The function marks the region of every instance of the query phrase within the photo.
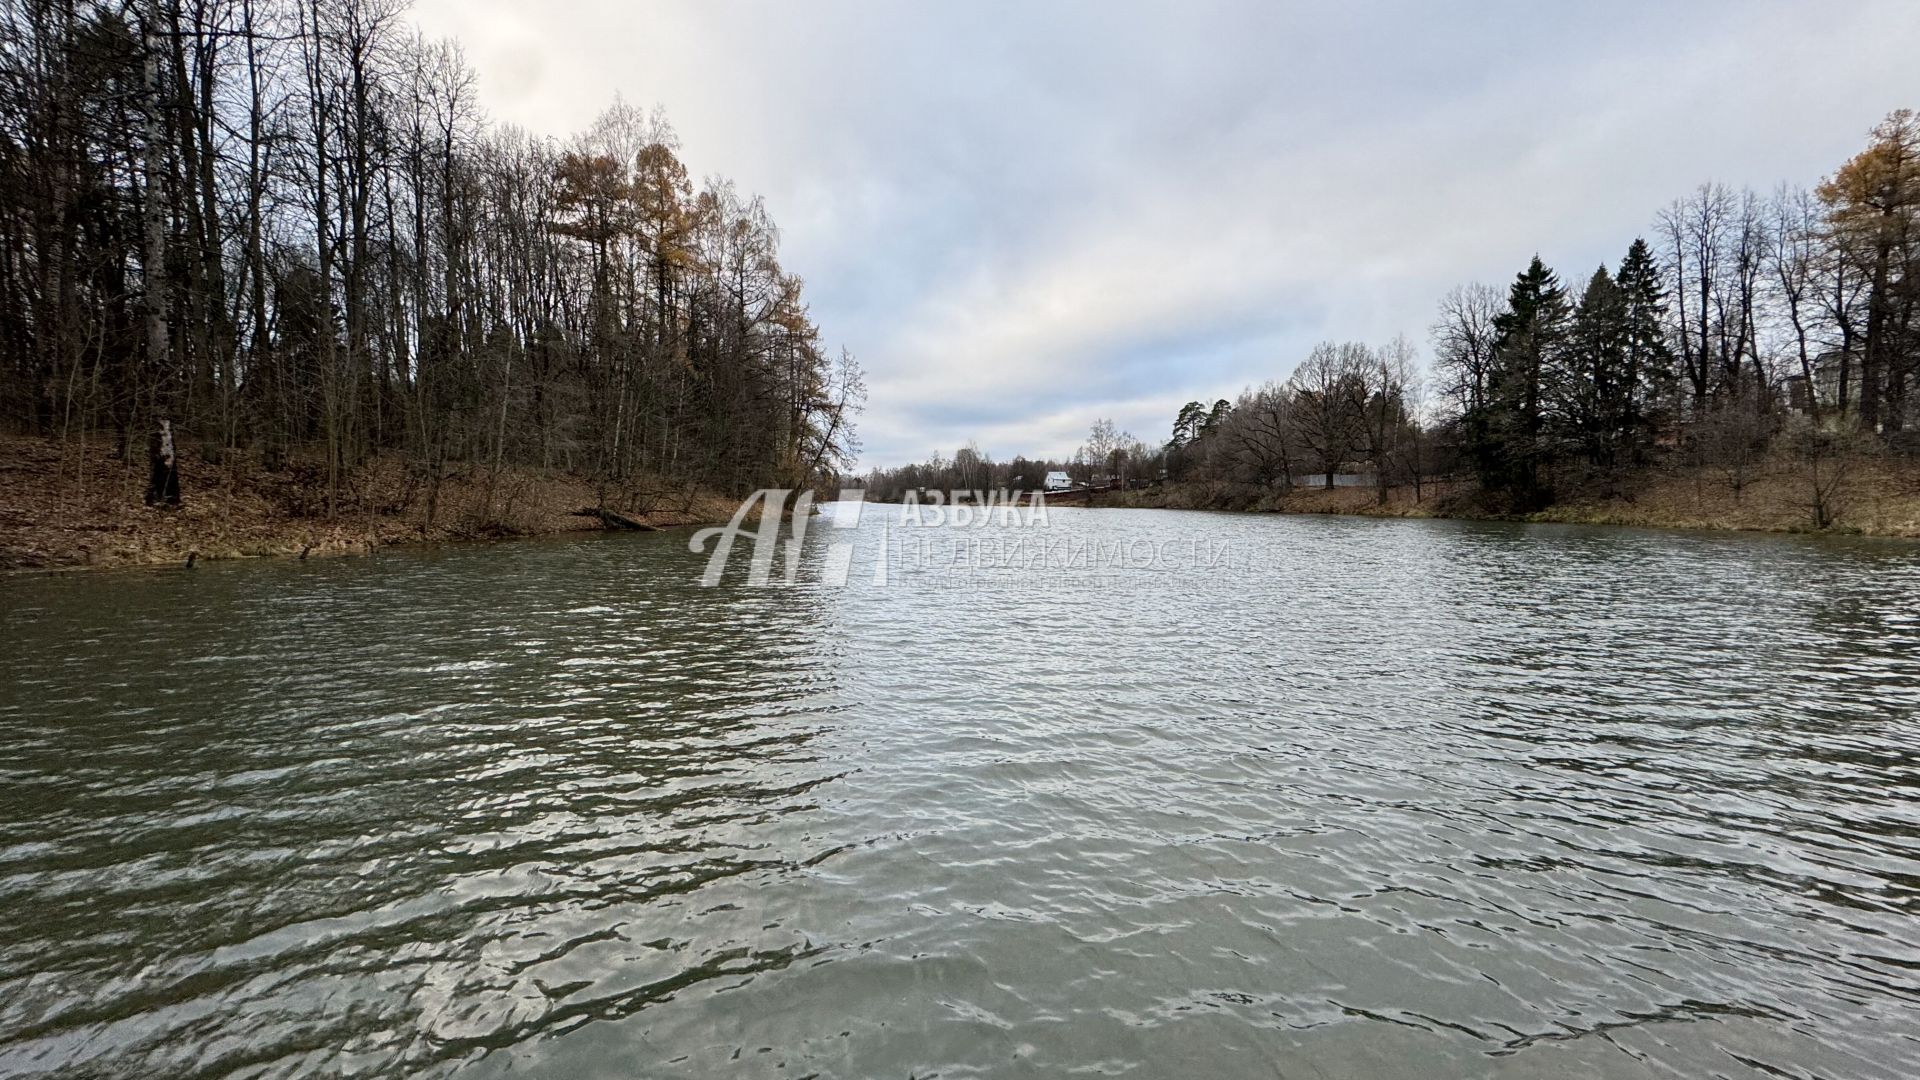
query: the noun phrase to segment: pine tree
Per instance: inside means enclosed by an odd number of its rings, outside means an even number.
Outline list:
[[[1226,398],[1216,400],[1201,425],[1199,431],[1200,435],[1210,435],[1220,429],[1222,425],[1232,410],[1232,405]]]
[[[1199,442],[1206,415],[1206,407],[1201,401],[1189,401],[1180,411],[1174,423],[1171,437],[1165,447],[1167,472],[1170,479],[1184,479],[1195,463],[1205,455]]]
[[[1180,410],[1173,427],[1172,436],[1168,446],[1171,449],[1183,448],[1197,437],[1204,422],[1206,407],[1200,401],[1190,401]]]

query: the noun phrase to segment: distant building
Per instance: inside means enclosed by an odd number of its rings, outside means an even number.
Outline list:
[[[1069,490],[1073,485],[1068,473],[1061,471],[1051,471],[1046,474],[1044,482],[1044,490],[1049,492]]]
[[[1333,487],[1365,487],[1374,485],[1377,481],[1373,473],[1349,473],[1343,472],[1332,475]],[[1327,489],[1327,477],[1323,472],[1312,474],[1296,474],[1293,478],[1293,487]]]
[[[1813,359],[1813,383],[1810,388],[1804,375],[1792,375],[1785,379],[1789,408],[1792,412],[1804,414],[1811,411],[1810,406],[1816,399],[1822,408],[1835,408],[1840,402],[1840,382],[1843,366],[1847,373],[1846,402],[1848,410],[1856,409],[1860,404],[1863,388],[1858,357],[1852,357],[1850,363],[1843,363],[1843,353],[1829,350]]]
[[[1789,412],[1797,414],[1805,414],[1811,411],[1812,392],[1807,379],[1802,375],[1791,375],[1784,378],[1784,385],[1787,395],[1787,404]]]

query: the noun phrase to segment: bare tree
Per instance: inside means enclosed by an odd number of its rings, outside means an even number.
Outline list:
[[[1729,221],[1734,212],[1732,194],[1721,184],[1707,183],[1685,199],[1677,200],[1660,214],[1659,225],[1665,248],[1662,254],[1674,282],[1672,294],[1684,373],[1690,384],[1694,412],[1702,413],[1715,386],[1716,350],[1714,346],[1715,298],[1722,292],[1722,261]]]
[[[263,464],[314,478],[322,514],[365,504],[355,477],[373,454],[404,454],[431,513],[441,479],[457,471],[485,473],[488,489],[513,464],[590,472],[608,491],[695,484],[733,488],[805,481],[850,462],[863,383],[851,356],[823,348],[799,279],[778,263],[778,233],[760,205],[717,178],[696,192],[665,118],[616,103],[587,133],[564,143],[485,123],[472,74],[453,45],[423,41],[403,23],[400,0],[83,0],[10,6],[0,29],[0,417],[27,431],[62,434],[83,455],[88,432],[111,427],[122,455],[164,419],[180,456],[258,453]]]
[[[1336,475],[1365,444],[1369,370],[1376,364],[1371,350],[1359,343],[1316,345],[1289,380],[1294,393],[1295,426],[1303,444],[1314,457],[1329,489],[1334,486]]]
[[[1709,412],[1694,425],[1694,438],[1702,464],[1720,473],[1737,501],[1741,499],[1754,469],[1763,459],[1768,439],[1773,429],[1772,419],[1765,412],[1758,393],[1749,387],[1742,393],[1729,393],[1716,400]]]
[[[1088,481],[1090,485],[1098,485],[1102,476],[1091,470],[1110,470],[1112,454],[1122,446],[1122,436],[1110,418],[1096,419],[1091,428],[1088,439],[1083,447],[1085,460],[1089,470]]]
[[[1455,287],[1442,299],[1439,314],[1430,331],[1440,392],[1449,400],[1456,415],[1472,415],[1484,409],[1488,402],[1495,370],[1496,318],[1506,309],[1505,297],[1494,287],[1477,283]]]
[[[1770,205],[1767,263],[1789,332],[1810,415],[1816,426],[1820,420],[1820,406],[1813,348],[1814,320],[1819,309],[1815,294],[1819,287],[1819,266],[1822,250],[1822,216],[1811,192],[1782,185],[1776,192]]]
[[[1242,393],[1219,435],[1228,445],[1226,460],[1232,477],[1266,487],[1290,488],[1293,482],[1295,462],[1294,400],[1292,391],[1285,384],[1270,381]]]
[[[1417,360],[1413,345],[1403,336],[1397,336],[1381,348],[1371,351],[1359,369],[1364,383],[1359,430],[1362,437],[1360,447],[1373,464],[1377,503],[1387,503],[1392,475],[1402,464],[1409,423],[1406,385],[1417,377]]]

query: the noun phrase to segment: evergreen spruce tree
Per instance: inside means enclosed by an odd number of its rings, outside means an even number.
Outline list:
[[[1562,352],[1562,362],[1554,366],[1556,398],[1561,407],[1558,417],[1568,437],[1595,468],[1608,473],[1619,464],[1622,447],[1628,443],[1633,390],[1626,359],[1626,311],[1623,293],[1605,267],[1596,269],[1574,313],[1567,346]]]
[[[1551,496],[1542,482],[1541,467],[1548,454],[1545,420],[1545,381],[1567,339],[1569,315],[1567,296],[1557,277],[1536,255],[1509,289],[1509,310],[1493,320],[1495,367],[1490,393],[1489,433],[1493,452],[1483,466],[1482,482],[1492,489],[1509,494],[1521,508],[1543,505]]]
[[[1614,279],[1621,295],[1628,404],[1623,423],[1628,434],[1628,455],[1633,462],[1643,462],[1659,427],[1668,421],[1667,404],[1672,398],[1678,376],[1664,327],[1667,304],[1660,271],[1646,241],[1636,238],[1629,248]]]

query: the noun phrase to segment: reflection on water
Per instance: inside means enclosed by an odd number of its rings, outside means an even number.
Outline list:
[[[1052,536],[1121,544],[1197,536],[1237,557],[1100,568],[900,557],[901,532],[870,512],[857,538],[852,587],[821,587],[817,545],[797,587],[693,586],[705,561],[674,534],[455,548],[326,561],[0,581],[12,666],[0,689],[0,1074],[123,1075],[437,1074],[844,1076],[1091,1074],[1378,1076],[1913,1076],[1920,1062],[1920,552],[1908,545],[1518,526],[1054,509]],[[884,542],[895,546],[885,587],[869,573]],[[936,544],[1007,533],[997,527],[935,534]]]

